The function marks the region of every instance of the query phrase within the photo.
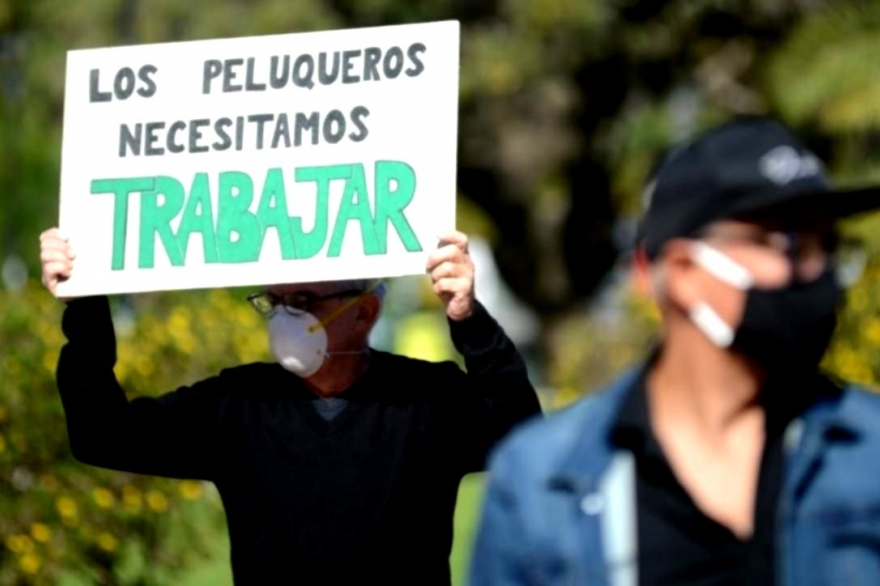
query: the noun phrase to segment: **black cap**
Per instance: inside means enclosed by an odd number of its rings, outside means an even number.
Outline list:
[[[880,188],[843,191],[833,189],[820,160],[809,151],[780,123],[762,116],[735,120],[710,131],[693,141],[672,149],[661,162],[645,190],[646,207],[640,237],[648,258],[655,258],[669,238],[692,236],[703,227],[718,220],[754,216],[783,220],[794,212],[811,210],[821,213],[823,217],[835,219],[880,207]]]

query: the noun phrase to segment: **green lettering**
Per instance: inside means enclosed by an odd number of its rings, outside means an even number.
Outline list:
[[[260,249],[265,238],[267,230],[271,227],[275,228],[278,234],[283,259],[288,260],[296,258],[296,251],[291,226],[291,219],[288,217],[285,188],[282,169],[272,167],[267,173],[257,213],[257,218],[262,228]]]
[[[361,234],[364,251],[367,255],[380,254],[380,248],[376,235],[369,202],[363,166],[362,164],[354,164],[352,168],[352,176],[347,180],[341,203],[327,255],[329,257],[336,257],[340,255],[346,229],[349,221],[356,220],[360,222]]]
[[[379,247],[378,254],[383,254],[387,252],[387,227],[389,221],[394,227],[408,252],[420,252],[422,248],[416,236],[402,211],[410,204],[414,196],[416,187],[416,178],[415,173],[411,166],[403,162],[393,161],[377,161],[375,168],[375,190],[376,206],[375,227]],[[392,192],[391,187],[392,180],[396,183],[396,187]]]
[[[158,235],[172,265],[177,266],[183,266],[185,258],[173,233],[170,223],[182,209],[185,196],[183,187],[176,179],[165,176],[156,176],[153,188],[141,194],[139,268],[154,268],[154,256],[155,236]],[[163,204],[159,204],[159,195],[164,197]]]
[[[193,180],[182,219],[178,231],[177,240],[183,252],[184,257],[186,257],[190,235],[195,232],[201,233],[202,238],[204,259],[206,263],[218,263],[218,255],[213,223],[213,214],[207,173],[197,173]]]
[[[127,232],[128,195],[133,192],[140,192],[153,190],[154,181],[152,177],[142,177],[140,178],[98,179],[91,182],[91,194],[114,193],[114,221],[111,270],[124,270],[125,249]]]
[[[310,258],[316,255],[323,247],[326,239],[329,210],[329,189],[330,181],[337,179],[347,179],[351,174],[351,165],[334,165],[330,166],[296,168],[295,173],[295,182],[315,181],[317,186],[315,222],[313,229],[308,233],[303,230],[301,217],[292,217],[290,221],[296,248],[296,258],[301,259]]]
[[[254,214],[248,211],[253,199],[253,182],[247,174],[242,172],[222,172],[219,176],[217,238],[220,263],[238,263],[253,262],[259,259],[261,242],[259,222]],[[236,236],[233,241],[233,232]]]

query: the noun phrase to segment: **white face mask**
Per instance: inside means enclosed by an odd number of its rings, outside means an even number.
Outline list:
[[[293,315],[282,309],[277,309],[269,317],[270,346],[274,356],[282,367],[302,378],[307,378],[317,373],[330,355],[342,355],[363,354],[368,350],[329,352],[327,333],[323,325],[313,314],[305,312]]]
[[[323,364],[327,357],[328,340],[326,330],[314,315],[305,312],[294,316],[282,309],[278,309],[269,318],[269,329],[271,349],[277,361],[287,370],[303,378],[308,378],[317,372]]]

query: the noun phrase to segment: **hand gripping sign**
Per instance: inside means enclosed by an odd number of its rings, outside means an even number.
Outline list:
[[[72,51],[67,62],[59,225],[78,253],[72,277],[57,288],[61,297],[158,290],[384,277],[423,273],[427,255],[440,235],[454,228],[459,49],[459,23],[450,22]]]

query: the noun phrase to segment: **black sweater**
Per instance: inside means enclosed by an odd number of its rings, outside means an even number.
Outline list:
[[[328,423],[310,404],[314,398],[299,378],[275,364],[255,363],[221,371],[219,375],[156,398],[127,399],[113,372],[116,356],[115,336],[106,296],[70,301],[63,318],[63,330],[68,340],[61,353],[57,374],[73,455],[87,464],[137,473],[214,481],[221,495],[228,519],[235,584],[369,584],[448,585],[453,514],[459,481],[464,474],[482,469],[490,447],[516,424],[540,410],[521,357],[498,325],[479,303],[472,318],[450,324],[453,341],[466,360],[467,375],[453,363],[430,363],[376,351],[368,373],[341,395],[349,401],[345,410]]]

